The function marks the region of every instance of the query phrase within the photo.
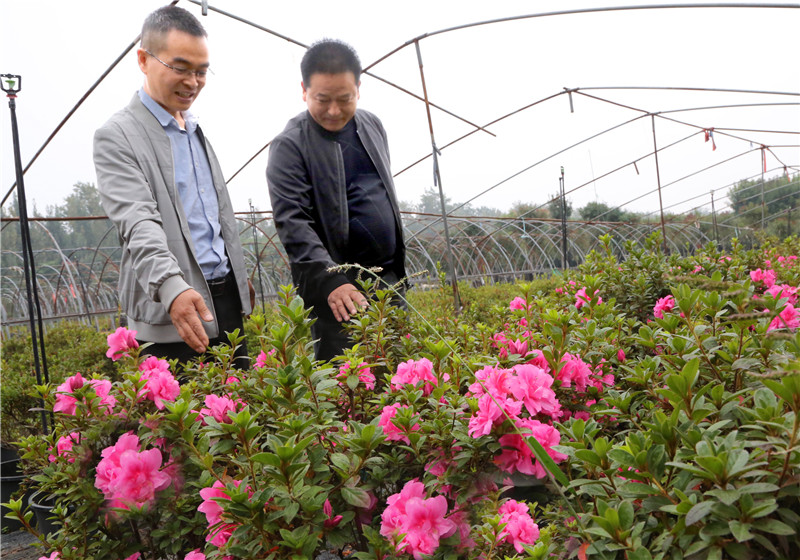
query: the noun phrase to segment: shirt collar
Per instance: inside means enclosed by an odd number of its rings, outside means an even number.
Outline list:
[[[170,114],[141,88],[138,93],[140,99],[145,106],[156,118],[165,129],[171,125],[180,129],[176,119]],[[186,132],[193,133],[198,124],[198,118],[191,111],[187,110],[182,112],[183,117],[186,124]]]

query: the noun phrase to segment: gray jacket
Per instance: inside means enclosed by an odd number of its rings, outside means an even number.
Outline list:
[[[168,310],[175,297],[191,287],[199,292],[210,310],[215,313],[210,292],[195,254],[188,223],[175,185],[171,144],[161,125],[135,94],[128,106],[115,114],[94,134],[94,160],[102,204],[107,214],[117,228],[122,245],[119,285],[119,295],[122,309],[127,315],[129,329],[136,330],[139,340],[163,342],[178,342],[182,340],[172,323]],[[247,277],[238,229],[220,166],[211,145],[203,138],[219,202],[219,218],[228,258],[235,276],[244,314],[251,312]],[[203,323],[210,339],[219,335],[216,319],[211,323]]]
[[[285,128],[271,143],[267,171],[267,178],[276,229],[289,257],[293,280],[306,304],[316,306],[327,305],[327,297],[335,288],[352,281],[344,274],[325,270],[338,264],[344,264],[349,232],[349,217],[343,157],[338,143],[322,136],[315,127],[310,114],[305,111],[289,121]],[[400,278],[405,278],[405,246],[403,239],[402,223],[391,173],[387,136],[380,121],[374,114],[359,109],[354,116],[359,137],[375,166],[388,193],[393,212],[387,219],[393,220],[397,229],[397,250],[392,271]]]

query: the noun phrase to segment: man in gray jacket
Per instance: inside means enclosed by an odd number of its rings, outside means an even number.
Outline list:
[[[330,360],[350,344],[341,324],[368,301],[354,284],[356,271],[337,272],[328,270],[338,264],[356,263],[366,267],[381,267],[383,283],[393,284],[405,278],[405,248],[400,214],[391,173],[387,137],[381,122],[375,115],[357,108],[361,69],[357,53],[348,45],[336,40],[322,40],[309,47],[301,63],[303,98],[309,109],[289,121],[283,132],[271,142],[267,178],[276,228],[289,257],[294,282],[306,304],[313,306],[317,321],[312,327],[317,359]]]
[[[143,25],[141,45],[137,52],[139,66],[144,75],[144,84],[125,108],[114,115],[94,135],[94,158],[102,204],[117,228],[123,245],[119,284],[120,301],[130,329],[137,331],[138,341],[155,343],[147,350],[153,355],[182,362],[202,354],[208,347],[227,341],[226,333],[238,328],[243,332],[243,314],[250,313],[252,300],[235,218],[218,160],[189,109],[206,83],[209,61],[206,31],[194,16],[182,8],[167,5],[150,14]],[[247,351],[245,347],[237,349],[238,365],[245,368]]]

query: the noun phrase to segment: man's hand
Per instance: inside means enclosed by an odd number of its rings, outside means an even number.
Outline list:
[[[182,339],[193,349],[199,353],[204,352],[208,346],[209,340],[200,319],[207,322],[213,321],[213,316],[207,307],[201,295],[195,289],[189,289],[179,294],[173,301],[170,307],[169,312],[173,323]]]
[[[339,322],[349,321],[351,315],[356,313],[356,304],[362,308],[366,308],[368,304],[366,297],[352,284],[345,284],[340,286],[328,295],[327,301],[334,315],[335,319]]]

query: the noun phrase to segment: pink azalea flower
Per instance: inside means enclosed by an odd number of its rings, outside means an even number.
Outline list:
[[[552,416],[556,415],[560,409],[560,404],[557,399],[555,393],[551,388],[554,378],[532,364],[515,365],[513,369],[516,375],[511,379],[511,391],[515,398],[523,403],[528,412],[533,416],[540,413]]]
[[[141,556],[141,554],[140,552],[136,552],[125,559],[126,560],[139,560]]]
[[[57,551],[53,551],[50,556],[42,556],[37,560],[60,560],[60,553]]]
[[[474,373],[477,381],[469,386],[469,392],[475,396],[480,396],[486,393],[487,391],[499,399],[504,399],[510,394],[511,390],[510,380],[512,371],[508,369],[504,369],[491,366],[487,366]]]
[[[763,282],[766,288],[768,288],[774,285],[776,280],[776,274],[774,270],[769,269],[763,270],[760,268],[750,272],[750,277],[753,282]]]
[[[73,395],[74,391],[81,388],[87,383],[94,388],[96,394],[100,399],[100,406],[105,409],[105,413],[110,413],[117,402],[114,397],[109,395],[111,387],[111,382],[107,380],[95,379],[91,379],[87,380],[78,373],[66,379],[62,384],[58,386],[56,400],[53,410],[55,412],[60,412],[71,415],[75,414],[77,406],[77,400]]]
[[[187,554],[184,558],[184,560],[206,560],[205,554],[200,551],[199,549],[195,549],[195,550]]]
[[[73,453],[72,454],[73,445],[80,442],[80,432],[72,432],[67,435],[60,437],[56,444],[56,455],[50,454],[48,458],[50,462],[55,462],[58,456],[68,455],[67,461],[70,463],[74,463],[75,457]]]
[[[589,383],[590,376],[592,373],[591,368],[584,362],[579,357],[566,353],[561,360],[564,364],[557,374],[555,378],[560,381],[562,387],[571,387],[574,382],[577,392],[585,392],[586,388]]]
[[[532,545],[539,537],[539,527],[534,522],[530,515],[529,509],[525,504],[509,499],[497,510],[501,515],[501,522],[506,524],[500,533],[503,542],[510,542],[518,553],[522,553],[524,550],[523,544]]]
[[[517,425],[525,438],[516,433],[503,435],[498,439],[503,448],[502,453],[494,458],[494,462],[501,470],[512,473],[516,471],[542,478],[546,477],[546,471],[536,457],[524,439],[532,436],[539,442],[551,458],[556,462],[562,462],[567,456],[552,449],[552,446],[560,444],[560,435],[557,429],[547,424],[543,424],[536,420],[518,420]]]
[[[109,347],[105,355],[114,361],[118,360],[124,356],[128,356],[128,351],[139,347],[136,337],[137,331],[128,329],[124,327],[118,327],[115,332],[108,335],[107,342]]]
[[[141,373],[141,379],[146,380],[143,392],[147,399],[154,402],[158,410],[163,410],[165,407],[164,402],[174,402],[177,397],[180,393],[180,385],[169,370],[169,364],[165,360],[150,356],[139,366]]]
[[[768,293],[777,299],[787,298],[789,303],[793,305],[796,305],[798,298],[797,294],[798,288],[786,284],[778,285],[776,284],[766,289],[764,293]]]
[[[586,287],[582,287],[576,294],[576,300],[575,305],[576,309],[580,309],[584,305],[591,303],[592,299],[595,294],[591,297],[586,293]],[[602,297],[597,296],[597,304],[602,304],[603,302]]]
[[[774,318],[769,325],[767,331],[782,328],[787,328],[792,330],[797,329],[800,325],[800,310],[796,309],[792,304],[787,303],[779,315]]]
[[[404,441],[407,445],[411,443],[405,431],[405,429],[394,424],[392,420],[396,415],[399,408],[410,408],[405,405],[394,404],[383,407],[378,425],[382,428],[386,437],[387,441]],[[421,428],[419,423],[415,423],[410,429],[410,431],[417,431]]]
[[[459,542],[456,548],[460,551],[471,550],[476,546],[476,542],[471,537],[471,525],[468,512],[462,509],[455,509],[451,514],[448,519],[455,523],[459,536]]]
[[[266,367],[270,357],[274,356],[276,354],[276,350],[273,347],[267,354],[262,350],[259,354],[254,365],[254,369],[258,369]]]
[[[672,310],[675,306],[676,303],[674,298],[671,294],[667,296],[659,299],[656,303],[654,307],[653,313],[656,318],[662,318],[665,311],[667,312]]]
[[[520,297],[516,297],[511,301],[509,306],[510,310],[523,310],[527,308],[527,303],[525,299]]]
[[[116,445],[102,450],[102,459],[97,466],[95,485],[114,506],[126,508],[135,507],[139,508],[148,505],[155,499],[155,493],[168,487],[172,478],[159,470],[162,463],[162,456],[158,448],[140,452],[138,437],[130,433],[120,437]]]
[[[375,377],[372,373],[366,362],[361,362],[357,368],[358,376],[360,382],[364,383],[366,390],[373,390],[375,386]],[[340,385],[342,385],[344,380],[350,375],[351,369],[351,365],[349,361],[347,361],[341,365],[337,377],[340,381]]]
[[[502,424],[505,419],[504,412],[513,420],[517,418],[521,412],[523,406],[523,402],[512,399],[500,398],[494,397],[494,400],[490,394],[485,394],[479,398],[478,403],[479,407],[477,412],[470,418],[468,428],[468,434],[474,438],[478,438],[489,434],[494,427]]]
[[[222,397],[212,394],[206,396],[205,401],[206,408],[201,409],[199,412],[203,417],[208,416],[212,416],[217,422],[231,424],[233,421],[229,414],[231,412],[236,413],[246,406],[242,401],[234,401],[222,395]]]
[[[626,355],[623,349],[619,349],[617,355],[617,357],[618,361],[623,362],[626,360]]]
[[[237,524],[225,523],[222,521],[223,507],[219,502],[220,499],[225,500],[231,500],[225,489],[225,484],[218,480],[211,487],[200,490],[200,494],[204,501],[198,508],[198,511],[205,514],[209,528],[209,533],[206,537],[206,541],[220,547],[225,545],[236,528]],[[231,482],[238,488],[242,481],[235,480]]]
[[[330,502],[327,498],[323,505],[323,513],[329,518],[324,521],[324,528],[334,528],[339,525],[344,516],[340,515],[333,516],[333,510]]]
[[[423,358],[417,361],[413,360],[398,364],[397,373],[393,376],[390,383],[393,389],[397,390],[405,384],[409,384],[415,387],[418,383],[423,382],[423,393],[427,396],[432,392],[434,387],[438,385],[438,380],[433,371],[433,365],[427,358]],[[443,381],[449,381],[449,375],[445,373],[443,376]]]
[[[387,500],[387,507],[382,514],[381,533],[385,538],[394,538],[404,534],[399,543],[399,550],[413,554],[414,560],[419,560],[425,555],[432,554],[438,548],[440,538],[445,538],[453,534],[457,529],[456,523],[446,518],[447,508],[446,498],[442,496],[426,499],[423,484],[414,479],[405,484],[400,493],[390,496]]]

